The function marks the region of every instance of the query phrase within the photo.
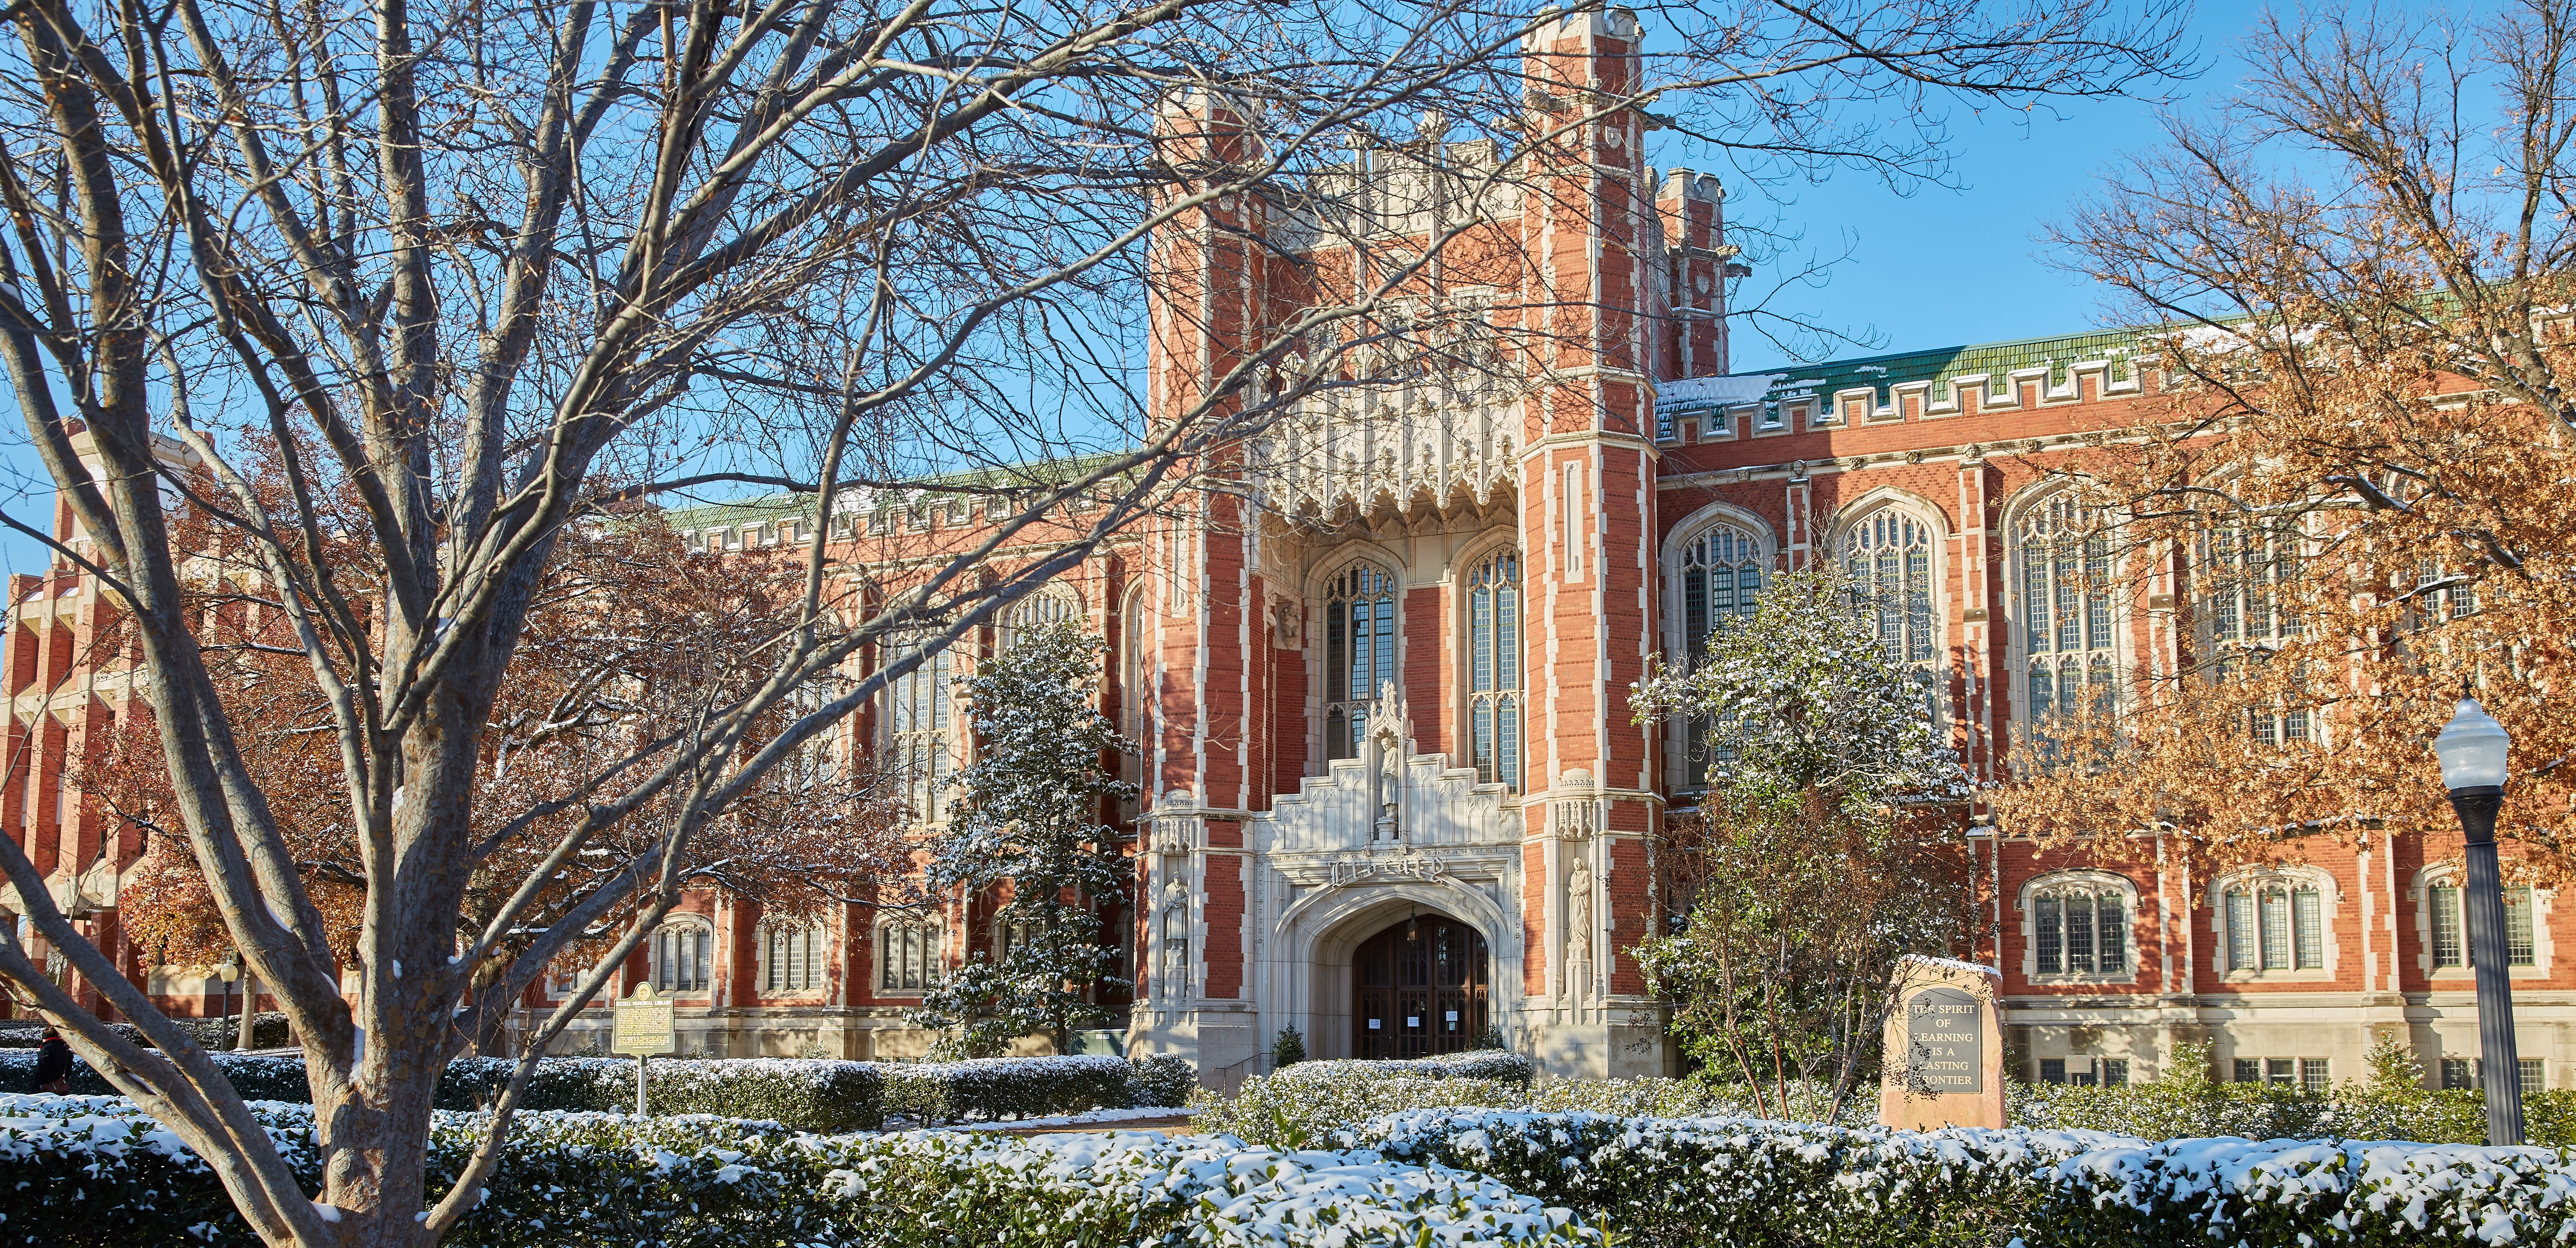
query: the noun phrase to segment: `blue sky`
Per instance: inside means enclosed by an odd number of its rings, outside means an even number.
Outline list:
[[[2046,264],[2038,237],[2048,223],[2061,219],[2119,154],[2158,142],[2157,105],[2134,99],[2060,104],[2052,113],[1975,114],[1961,107],[1950,114],[1954,189],[1925,186],[1899,197],[1870,175],[1845,173],[1822,182],[1781,189],[1790,201],[1765,208],[1747,188],[1733,188],[1728,211],[1737,218],[1772,215],[1803,234],[1811,250],[1851,253],[1822,286],[1790,292],[1778,305],[1847,332],[1869,335],[1890,352],[2083,331],[2100,324],[2106,312],[2091,285]],[[2189,111],[2232,90],[2239,74],[2230,49],[2263,7],[2243,0],[2200,0],[2192,25],[2206,71],[2197,79],[2169,86],[2177,107]],[[0,420],[0,507],[32,526],[49,526],[53,489],[28,447],[22,421],[13,410]],[[0,557],[12,572],[40,572],[49,560],[41,545],[14,532],[0,532]],[[1747,372],[1786,362],[1754,334],[1738,331],[1734,367]]]
[[[1786,223],[1802,231],[1811,249],[1852,252],[1822,288],[1793,294],[1788,305],[1849,332],[1874,331],[1884,350],[1899,351],[2077,332],[2099,327],[2107,313],[2093,285],[2047,264],[2040,237],[2047,224],[2061,220],[2120,155],[2161,140],[2157,105],[2134,99],[2059,104],[2056,115],[1952,112],[1953,190],[1925,187],[1901,198],[1866,176],[1847,175],[1796,189],[1796,201],[1778,210]],[[2190,111],[2232,92],[2241,74],[2232,46],[2265,7],[2239,0],[2200,0],[2191,25],[2205,69],[2201,77],[2169,86],[2175,109]],[[1738,331],[1732,365],[1745,372],[1784,362],[1779,352],[1753,334]],[[1739,193],[1730,197],[1729,214],[1760,211]]]

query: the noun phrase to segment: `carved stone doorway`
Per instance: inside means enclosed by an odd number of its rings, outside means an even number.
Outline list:
[[[1364,1059],[1402,1059],[1471,1049],[1486,1030],[1491,972],[1486,940],[1474,928],[1441,915],[1421,915],[1392,925],[1361,944],[1353,958],[1353,1056]]]

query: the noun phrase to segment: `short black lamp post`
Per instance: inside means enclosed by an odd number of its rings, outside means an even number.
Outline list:
[[[2508,733],[2474,701],[2464,699],[2433,744],[2451,802],[2462,824],[2466,843],[2467,888],[2464,897],[2476,994],[2488,1144],[2510,1147],[2524,1143],[2524,1120],[2512,1008],[2500,872],[2494,831],[2507,779]]]

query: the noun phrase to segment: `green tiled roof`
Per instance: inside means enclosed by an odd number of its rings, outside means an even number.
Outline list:
[[[2135,331],[2116,330],[1905,352],[1803,365],[1781,366],[1765,398],[1769,402],[1810,394],[1828,397],[1841,390],[1872,386],[1879,404],[1890,401],[1890,386],[1931,381],[1935,402],[1950,398],[1950,382],[1961,376],[1989,375],[1999,380],[2015,370],[2050,366],[2052,384],[2065,384],[2064,366],[2083,361],[2112,360],[2115,377],[2123,377],[2138,348]]]

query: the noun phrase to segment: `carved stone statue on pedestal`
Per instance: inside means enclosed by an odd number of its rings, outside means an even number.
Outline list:
[[[1565,946],[1567,965],[1566,989],[1572,998],[1579,1001],[1589,997],[1592,989],[1593,957],[1592,949],[1594,876],[1586,860],[1578,855],[1574,861],[1567,881],[1566,912],[1567,929]]]

